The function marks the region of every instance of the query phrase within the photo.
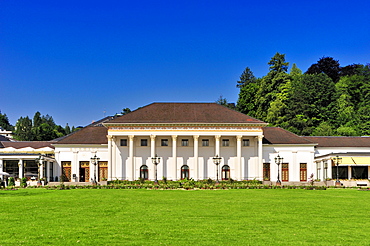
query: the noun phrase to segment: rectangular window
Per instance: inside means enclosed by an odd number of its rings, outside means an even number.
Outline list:
[[[243,139],[243,147],[251,146],[250,145],[249,139]]]
[[[202,139],[202,146],[207,147],[205,146],[209,146],[209,140],[207,139]]]
[[[270,180],[270,163],[264,163],[263,166],[263,180],[268,181]]]
[[[228,147],[229,145],[229,139],[223,139],[222,142],[222,146],[224,147]]]
[[[121,139],[120,142],[120,146],[127,146],[127,139]]]
[[[141,139],[141,146],[148,146],[148,140],[146,139]]]
[[[168,139],[162,139],[161,142],[161,146],[168,146]]]
[[[288,182],[289,180],[289,164],[287,163],[283,163],[282,166],[282,181],[284,182]]]
[[[307,181],[307,164],[305,163],[300,163],[300,181]]]
[[[189,146],[189,142],[188,139],[182,139],[182,146]]]

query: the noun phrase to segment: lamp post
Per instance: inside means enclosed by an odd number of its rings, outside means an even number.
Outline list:
[[[335,186],[340,186],[341,184],[339,180],[339,165],[341,162],[342,158],[337,155],[337,156],[332,159],[335,161],[337,169],[336,167],[336,179]]]
[[[217,155],[214,157],[213,156],[213,161],[216,166],[216,183],[219,183],[218,174],[219,167],[218,169],[218,167],[221,162],[222,158]]]
[[[280,173],[280,169],[279,167],[281,163],[282,165],[283,159],[283,158],[279,156],[279,153],[277,157],[275,157],[275,163],[277,164],[278,168],[278,174],[277,178],[276,185],[279,185],[280,187],[281,183],[280,179],[280,175],[279,171]]]
[[[97,185],[96,174],[96,165],[97,165],[99,160],[101,159],[95,155],[97,154],[95,153],[94,157],[91,158],[91,161],[94,166],[94,176],[93,185]]]
[[[160,157],[156,156],[158,155],[156,153],[155,157],[152,157],[152,162],[155,166],[155,183],[158,183],[157,176],[157,165],[158,165],[160,161]]]
[[[38,168],[38,172],[37,185],[40,186],[42,185],[40,178],[41,174],[40,176],[42,170],[41,169],[41,168],[44,158],[41,154],[35,161],[36,161]]]

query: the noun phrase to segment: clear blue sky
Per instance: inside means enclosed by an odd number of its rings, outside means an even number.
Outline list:
[[[258,78],[269,72],[267,63],[276,52],[286,54],[286,60],[291,64],[295,63],[304,72],[313,63],[323,56],[330,56],[338,60],[342,66],[357,63],[365,64],[370,62],[370,0],[269,1],[232,1],[170,0],[166,1],[72,0],[54,1],[0,0],[0,111],[7,114],[13,126],[21,115],[32,117],[36,111],[53,116],[57,124],[74,126],[85,125],[106,115],[112,115],[127,107],[133,109],[155,102],[215,102],[221,95],[231,102],[237,102],[238,92],[236,82],[246,66],[250,67]]]

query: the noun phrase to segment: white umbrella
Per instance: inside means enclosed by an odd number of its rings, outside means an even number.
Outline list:
[[[10,176],[10,174],[6,172],[0,172],[0,175]]]

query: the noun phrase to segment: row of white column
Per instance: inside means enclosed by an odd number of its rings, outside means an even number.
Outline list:
[[[19,159],[18,161],[19,173],[19,177],[20,179],[24,177],[24,172],[23,174],[24,166],[23,159]],[[47,166],[46,173],[48,181],[51,181],[49,180],[50,176],[50,164],[53,165],[53,162],[46,161]],[[44,178],[43,173],[41,170],[43,170],[44,165],[43,161],[39,168],[38,166],[38,171],[40,175],[40,179]],[[0,171],[4,171],[3,168],[3,159],[0,159]]]
[[[109,158],[108,163],[108,180],[112,180],[116,174],[116,153],[117,145],[115,136],[108,135],[108,154]],[[199,135],[193,135],[194,145],[194,175],[192,175],[196,181],[199,177],[199,169],[198,165],[199,153]],[[236,135],[237,145],[237,166],[239,173],[238,179],[242,180],[243,176],[242,171],[242,162],[241,158],[242,152],[242,135]],[[129,164],[131,168],[130,176],[134,179],[135,177],[134,158],[134,135],[128,135],[129,143]],[[263,173],[262,156],[262,143],[263,135],[257,136],[258,142],[258,167],[257,173],[258,179],[262,180]],[[172,135],[172,157],[174,161],[174,172],[173,177],[177,177],[177,135]],[[221,135],[215,135],[215,155],[220,156],[220,143]],[[155,143],[156,135],[150,135],[151,145],[151,155],[153,158],[156,154]]]

